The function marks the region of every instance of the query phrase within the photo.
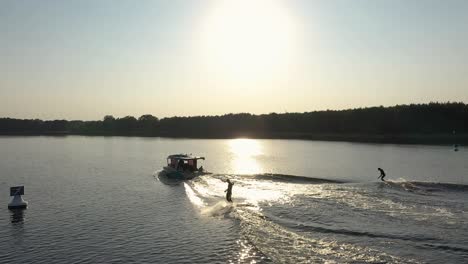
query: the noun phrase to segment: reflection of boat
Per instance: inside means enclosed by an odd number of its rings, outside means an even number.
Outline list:
[[[206,174],[202,166],[199,167],[197,166],[198,160],[203,160],[206,158],[184,154],[174,154],[176,155],[171,155],[167,157],[167,166],[165,166],[162,172],[167,178],[172,179],[191,179],[197,176],[201,175]]]
[[[10,209],[11,215],[10,220],[11,218],[11,223],[15,224],[18,223],[23,223],[24,219],[24,209]]]

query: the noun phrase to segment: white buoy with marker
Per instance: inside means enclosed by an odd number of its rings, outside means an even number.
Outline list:
[[[24,201],[21,195],[24,195],[24,186],[17,186],[13,187],[10,187],[10,196],[12,196],[13,197],[11,201],[8,205],[8,209],[24,209],[27,207],[28,203],[27,201]]]

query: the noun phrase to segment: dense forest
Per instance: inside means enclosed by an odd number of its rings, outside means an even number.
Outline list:
[[[109,115],[98,121],[72,121],[62,120],[44,121],[36,119],[22,119],[0,118],[0,134],[7,135],[96,135],[147,136],[201,138],[228,138],[241,137],[264,138],[288,138],[382,142],[421,143],[466,143],[468,132],[468,105],[463,103],[430,103],[426,104],[399,105],[391,107],[374,107],[344,110],[333,110],[298,113],[274,113],[259,115],[244,113],[213,116],[173,117],[159,119],[151,115],[144,115],[138,118],[130,116],[115,118]]]

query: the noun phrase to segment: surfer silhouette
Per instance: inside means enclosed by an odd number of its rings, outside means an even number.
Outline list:
[[[232,202],[231,195],[232,197],[232,188],[234,184],[235,183],[231,182],[228,178],[226,181],[228,184],[228,188],[225,190],[226,194],[226,199],[228,202]]]
[[[378,169],[379,173],[380,171],[380,176],[377,178],[383,180],[381,181],[386,181],[384,179],[386,175],[383,169],[379,168]]]

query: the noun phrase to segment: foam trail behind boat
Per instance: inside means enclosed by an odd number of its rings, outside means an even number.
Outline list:
[[[205,204],[201,198],[197,196],[195,192],[193,191],[192,187],[191,187],[186,183],[184,183],[184,188],[186,192],[187,196],[191,202],[195,205],[199,207],[204,207],[205,205]]]

